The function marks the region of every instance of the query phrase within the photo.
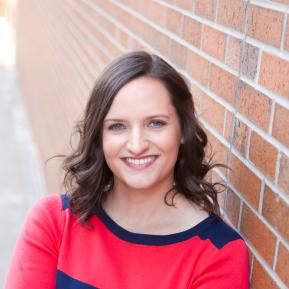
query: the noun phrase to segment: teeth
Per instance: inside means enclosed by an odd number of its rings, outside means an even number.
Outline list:
[[[138,165],[142,165],[149,162],[153,161],[156,158],[154,157],[147,157],[149,158],[139,159],[127,158],[126,160],[130,163]]]

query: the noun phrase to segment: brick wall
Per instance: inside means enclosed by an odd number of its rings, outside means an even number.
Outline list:
[[[97,75],[106,64],[122,52],[138,49],[144,49],[160,54],[180,71],[190,83],[200,120],[208,135],[215,155],[215,161],[221,161],[232,167],[234,171],[214,170],[211,178],[229,183],[229,190],[221,196],[220,201],[226,218],[241,232],[250,248],[252,289],[289,288],[289,282],[289,53],[289,0],[264,1],[258,0],[245,1],[237,0],[138,0],[105,0],[29,0],[18,1],[17,32],[17,61],[35,138],[40,148],[43,161],[54,154],[67,152],[70,133],[74,122],[80,115]],[[59,191],[61,178],[58,161],[53,160],[44,167],[49,192]]]

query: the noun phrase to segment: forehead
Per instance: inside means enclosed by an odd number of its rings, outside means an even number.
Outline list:
[[[145,116],[149,114],[151,115],[156,114],[166,114],[168,115],[175,114],[175,109],[172,105],[170,95],[163,83],[159,80],[147,77],[141,77],[131,81],[121,88],[115,97],[108,113],[107,117],[115,116],[124,118]]]

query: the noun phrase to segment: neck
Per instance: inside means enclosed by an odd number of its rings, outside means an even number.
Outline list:
[[[131,224],[136,223],[139,225],[144,225],[159,220],[167,214],[165,213],[175,207],[170,207],[166,204],[164,199],[166,194],[173,186],[173,182],[171,181],[166,184],[162,184],[153,188],[137,189],[128,187],[122,183],[116,182],[113,190],[109,193],[107,198],[103,204],[103,207],[110,216],[116,220]],[[171,197],[175,191],[173,189],[167,196],[168,203],[171,201]]]

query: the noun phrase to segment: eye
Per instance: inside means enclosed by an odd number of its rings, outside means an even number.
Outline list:
[[[159,120],[152,120],[149,125],[151,127],[162,127],[166,125],[166,122]]]
[[[110,130],[117,131],[122,129],[126,127],[122,124],[120,123],[116,123],[111,125],[107,128]]]

